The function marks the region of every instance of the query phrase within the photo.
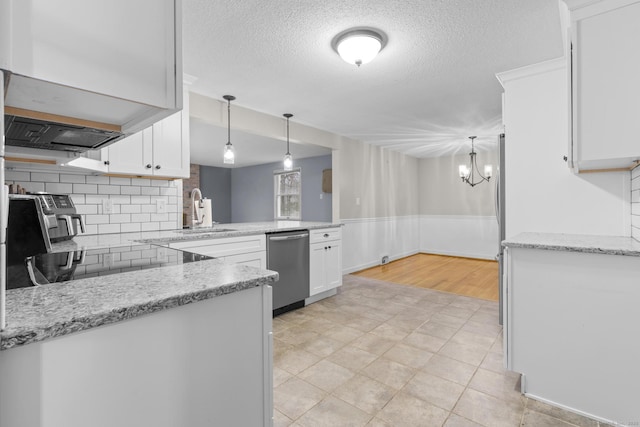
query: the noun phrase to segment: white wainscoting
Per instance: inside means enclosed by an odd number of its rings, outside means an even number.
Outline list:
[[[342,220],[343,225],[343,273],[346,274],[380,264],[382,256],[387,255],[392,260],[418,253],[420,246],[420,235],[418,231],[420,226],[419,215],[412,216],[347,219]]]
[[[498,225],[494,216],[467,216],[415,215],[413,216],[349,219],[343,220],[343,273],[346,274],[381,264],[382,256],[388,255],[391,261],[421,252],[428,253],[494,260],[498,252]]]
[[[497,220],[494,216],[469,216],[421,215],[420,220],[420,252],[465,257],[487,259],[494,260],[499,248],[499,236]]]

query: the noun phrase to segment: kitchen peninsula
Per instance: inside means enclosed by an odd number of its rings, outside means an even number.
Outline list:
[[[51,426],[128,426],[151,425],[163,427],[213,425],[270,425],[272,416],[272,396],[271,285],[279,278],[276,272],[216,259],[81,279],[44,286],[13,289],[7,292],[7,327],[0,335],[0,425]],[[222,224],[213,228],[78,236],[74,240],[55,244],[54,252],[118,248],[128,245],[144,243],[160,248],[186,242],[264,237],[265,232],[334,228],[341,224],[279,221],[270,223]]]

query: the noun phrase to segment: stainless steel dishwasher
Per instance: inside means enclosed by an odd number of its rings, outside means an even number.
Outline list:
[[[273,316],[304,306],[304,300],[309,297],[309,230],[297,230],[299,231],[270,233],[267,234],[267,269],[279,272],[279,280],[273,284]]]

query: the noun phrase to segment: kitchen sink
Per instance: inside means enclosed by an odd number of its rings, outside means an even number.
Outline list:
[[[184,234],[193,234],[212,233],[229,232],[236,231],[238,231],[234,229],[222,228],[217,228],[203,227],[201,228],[195,228],[179,230],[178,232]]]

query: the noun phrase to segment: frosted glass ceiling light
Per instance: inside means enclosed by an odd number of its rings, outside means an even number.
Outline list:
[[[287,151],[284,157],[283,163],[285,172],[286,171],[288,171],[292,170],[293,162],[292,155],[290,154],[289,147],[289,119],[294,115],[289,113],[286,113],[282,115],[286,118],[287,122]]]
[[[361,28],[363,29],[354,29],[348,30],[337,35],[332,42],[332,46],[345,62],[359,66],[365,64],[373,60],[386,44],[386,36],[378,30]]]
[[[224,151],[224,164],[235,164],[235,155],[233,146],[230,140],[230,102],[236,98],[231,95],[224,95],[223,98],[228,101],[228,141],[225,146]]]
[[[477,165],[476,153],[474,147],[474,140],[477,136],[470,136],[472,147],[470,154],[469,152],[470,160],[468,166],[464,164],[459,165],[459,175],[462,181],[473,187],[485,181],[489,181],[492,176],[492,165],[484,165],[484,176],[481,174]],[[475,176],[476,172],[480,180],[475,182]]]

